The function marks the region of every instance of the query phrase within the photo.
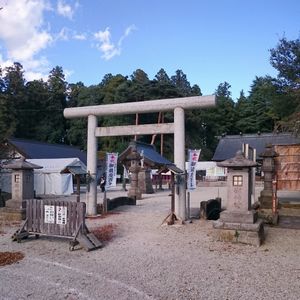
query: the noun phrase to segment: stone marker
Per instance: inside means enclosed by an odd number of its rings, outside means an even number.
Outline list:
[[[42,168],[42,167],[28,162],[23,158],[22,158],[11,163],[4,165],[4,168],[8,169],[12,169],[12,198],[6,201],[5,207],[0,209],[0,214],[3,219],[13,221],[19,221],[25,218],[25,213],[24,200],[34,198],[34,179],[33,170]]]
[[[264,238],[264,231],[263,222],[257,219],[257,212],[248,209],[250,197],[251,197],[250,188],[252,185],[249,181],[251,168],[256,166],[258,164],[244,157],[241,151],[238,151],[235,157],[216,164],[221,167],[227,167],[228,172],[227,183],[227,192],[228,196],[227,205],[227,209],[220,214],[220,220],[213,222],[213,227],[218,230],[217,235],[220,240],[225,241],[237,242],[260,246]]]

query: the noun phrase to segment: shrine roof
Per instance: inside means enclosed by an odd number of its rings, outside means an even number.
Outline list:
[[[283,145],[300,144],[300,137],[297,137],[290,133],[262,133],[260,134],[252,134],[232,135],[228,135],[221,137],[218,144],[212,159],[214,161],[222,161],[234,157],[237,151],[242,149],[242,144],[249,144],[249,146],[256,149],[257,157],[264,152],[266,145],[270,144],[275,145]]]
[[[152,166],[157,165],[155,166],[172,165],[174,164],[172,162],[165,158],[156,151],[154,145],[144,143],[136,141],[132,141],[129,145],[126,150],[122,152],[119,156],[119,161],[126,161],[127,156],[131,153],[133,149],[136,149],[139,154],[144,157],[145,163],[146,163]]]
[[[81,160],[85,165],[87,160],[86,152],[82,151],[77,147],[61,144],[53,144],[42,142],[31,140],[22,139],[16,138],[8,139],[8,144],[12,146],[16,151],[26,158],[31,159],[41,159],[48,158],[46,159],[55,158],[77,158]]]

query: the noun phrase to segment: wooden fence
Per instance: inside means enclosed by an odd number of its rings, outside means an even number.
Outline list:
[[[278,190],[300,190],[300,144],[295,145],[275,145],[275,150],[279,156],[275,158],[276,173],[278,182],[277,185]]]
[[[18,241],[31,235],[35,235],[37,237],[40,235],[59,237],[71,238],[70,246],[70,250],[74,250],[74,248],[77,244],[81,244],[87,251],[98,248],[102,246],[101,242],[91,233],[89,231],[85,223],[86,207],[85,203],[79,202],[64,201],[49,199],[45,200],[31,199],[26,201],[26,219],[19,230],[12,236],[13,240]]]

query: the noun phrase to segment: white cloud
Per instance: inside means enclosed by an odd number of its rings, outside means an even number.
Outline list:
[[[2,58],[1,65],[7,65],[8,63],[16,61],[21,63],[26,71],[25,75],[28,76],[33,73],[41,73],[42,71],[48,63],[45,57],[37,57],[41,50],[45,49],[52,43],[53,39],[51,35],[44,27],[43,17],[46,10],[49,10],[49,3],[45,0],[11,0],[0,3],[3,8],[0,12],[0,39],[5,46],[6,52],[6,59]]]
[[[65,79],[68,80],[74,73],[74,71],[72,70],[64,69],[64,71]]]
[[[117,44],[117,46],[111,41],[111,37],[110,28],[108,27],[103,31],[99,31],[95,33],[94,34],[94,38],[99,42],[96,44],[96,48],[102,52],[102,56],[100,56],[106,60],[109,60],[116,56],[121,54],[121,52],[122,48],[121,48],[123,41],[132,31],[136,29],[135,25],[130,25],[132,26],[127,27],[124,33],[120,38]]]
[[[56,38],[58,40],[62,40],[66,41],[69,40],[69,29],[68,29],[64,27],[63,27],[58,34]]]
[[[73,35],[73,38],[76,40],[86,40],[87,38],[85,34],[77,34],[77,33]]]
[[[47,81],[48,77],[48,74],[47,74],[40,72],[28,71],[24,74],[25,76],[27,81],[30,81],[44,79],[42,80]]]
[[[71,20],[73,19],[73,16],[76,8],[77,9],[79,7],[79,3],[77,2],[75,3],[74,8],[70,5],[66,3],[62,0],[58,0],[57,5],[57,10],[58,14]]]

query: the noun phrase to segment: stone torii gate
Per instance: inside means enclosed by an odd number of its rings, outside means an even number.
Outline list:
[[[195,96],[191,97],[154,100],[139,102],[132,102],[102,105],[81,107],[68,108],[64,110],[64,118],[71,118],[88,117],[87,142],[87,171],[90,176],[90,187],[87,193],[87,215],[96,215],[97,197],[97,183],[96,179],[97,171],[97,137],[131,135],[174,134],[174,162],[177,167],[185,172],[185,117],[184,110],[188,109],[205,108],[215,106],[215,96]],[[174,111],[174,123],[136,125],[105,127],[97,127],[97,116],[111,116],[141,113],[165,112],[168,111]],[[186,191],[185,182],[180,182],[179,195],[175,195],[175,215],[185,221],[186,218]]]

